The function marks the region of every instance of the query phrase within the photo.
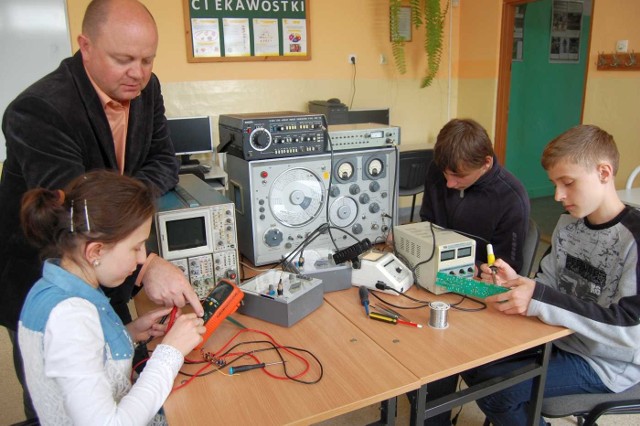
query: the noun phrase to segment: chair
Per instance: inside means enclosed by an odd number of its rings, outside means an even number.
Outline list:
[[[640,383],[623,392],[619,393],[591,394],[568,395],[548,398],[543,399],[542,415],[547,418],[554,418],[572,416],[577,417],[578,425],[585,426],[595,426],[598,418],[603,415],[612,414],[640,414]]]
[[[631,173],[626,182],[625,188],[627,189],[631,189],[633,184],[633,182],[638,174],[640,174],[640,166],[637,166]]]
[[[433,156],[433,149],[422,149],[420,150],[401,151],[399,155],[399,196],[412,196],[412,204],[410,221],[413,221],[416,199],[417,195],[423,192],[428,167],[432,160]]]
[[[540,230],[536,222],[530,217],[528,227],[523,246],[523,262],[519,274],[524,277],[529,277],[533,268],[536,255],[541,235]]]

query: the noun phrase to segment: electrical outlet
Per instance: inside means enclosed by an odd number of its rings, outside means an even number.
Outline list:
[[[616,43],[616,52],[621,53],[626,53],[628,50],[628,40],[618,40]]]
[[[348,63],[350,64],[354,64],[355,66],[357,59],[357,55],[355,54],[349,54],[348,57]]]

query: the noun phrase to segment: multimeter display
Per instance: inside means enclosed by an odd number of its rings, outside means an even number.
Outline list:
[[[202,302],[204,312],[203,319],[206,330],[203,336],[203,341],[196,348],[201,348],[214,331],[227,316],[235,312],[238,308],[245,294],[231,281],[224,279],[216,285]]]
[[[232,286],[224,282],[221,282],[214,288],[204,300],[202,304],[204,311],[203,319],[205,323],[211,318],[216,311],[234,290]]]

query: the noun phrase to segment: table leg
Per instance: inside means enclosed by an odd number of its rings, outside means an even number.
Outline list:
[[[549,342],[542,346],[542,350],[538,357],[538,363],[541,367],[541,373],[533,378],[531,398],[529,408],[529,424],[533,426],[538,424],[541,413],[544,391],[549,360],[552,349],[552,343]]]
[[[410,403],[410,425],[423,425],[425,418],[426,405],[427,385],[422,385],[418,390],[409,392],[407,393]]]
[[[509,373],[499,377],[495,377],[448,395],[426,402],[427,385],[421,386],[419,390],[407,393],[411,406],[411,425],[422,426],[425,418],[431,417],[453,408],[505,389],[529,379],[533,379],[532,396],[529,412],[529,419],[528,424],[533,426],[538,424],[540,416],[548,363],[552,344],[547,343],[540,346],[540,350],[535,356],[531,356],[532,362]]]
[[[381,413],[380,420],[367,426],[380,425],[386,425],[391,426],[395,425],[395,421],[397,416],[397,398],[395,397],[381,402]]]

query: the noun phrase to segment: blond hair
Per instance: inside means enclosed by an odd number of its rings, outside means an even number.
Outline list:
[[[604,161],[609,162],[612,167],[614,177],[617,173],[619,162],[619,153],[615,142],[612,136],[605,131],[594,125],[579,125],[570,129],[553,139],[545,148],[542,155],[541,164],[544,169],[548,170],[562,160],[568,160],[573,163],[581,165],[588,169],[593,168]]]

